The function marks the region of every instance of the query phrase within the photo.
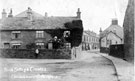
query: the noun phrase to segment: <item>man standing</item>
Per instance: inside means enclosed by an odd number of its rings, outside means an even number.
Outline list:
[[[36,48],[35,53],[36,58],[38,58],[39,50],[37,49]]]

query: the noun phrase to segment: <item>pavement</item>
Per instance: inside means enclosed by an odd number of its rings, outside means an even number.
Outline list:
[[[133,64],[126,61],[122,59],[115,57],[109,55],[104,53],[98,53],[101,55],[111,60],[116,68],[118,75],[119,81],[135,81],[134,76],[134,65]]]
[[[95,50],[90,50],[89,52],[95,53],[94,52],[105,57],[106,58],[107,58],[112,61],[116,69],[119,81],[135,81],[135,79],[134,76],[135,78],[134,72],[135,74],[134,68],[134,64],[128,62],[120,58],[115,57],[111,56],[106,53],[101,53],[100,54],[99,49]]]

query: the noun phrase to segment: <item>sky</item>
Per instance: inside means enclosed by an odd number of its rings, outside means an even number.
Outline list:
[[[98,34],[101,27],[103,31],[104,30],[108,27],[109,27],[113,18],[117,18],[120,26],[122,27],[123,25],[123,21],[125,13],[126,8],[127,6],[128,0],[0,0],[0,11],[1,13],[4,8],[8,14],[11,7],[14,15],[16,15],[25,10],[29,7],[34,11],[44,16],[46,11],[48,14],[48,16],[76,16],[77,8],[80,8],[81,14],[81,18],[83,22],[84,31],[85,30],[90,30],[96,32]],[[0,17],[1,19],[1,15],[0,13]]]

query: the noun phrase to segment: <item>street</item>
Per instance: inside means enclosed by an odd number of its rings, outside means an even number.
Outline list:
[[[118,81],[117,74],[115,70],[115,67],[111,61],[98,54],[98,52],[82,52],[82,58],[79,60],[55,60],[49,59],[51,60],[43,59],[5,59],[1,58],[0,60],[1,62],[0,66],[1,68],[0,81]]]

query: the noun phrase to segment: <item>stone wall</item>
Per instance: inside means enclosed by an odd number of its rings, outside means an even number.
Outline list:
[[[123,26],[124,28],[124,45],[125,55],[125,59],[130,62],[134,62],[134,23],[135,25],[134,18],[134,0],[129,0],[127,8],[125,15]]]
[[[109,48],[105,47],[100,47],[100,52],[103,53],[109,53]]]
[[[29,59],[71,59],[71,50],[57,49],[59,50],[48,50],[42,49],[44,50],[40,49],[39,52],[38,57],[36,57],[35,52],[35,50],[21,49],[2,49],[0,50],[1,52],[0,57],[5,58],[20,58],[24,59],[22,58]]]

